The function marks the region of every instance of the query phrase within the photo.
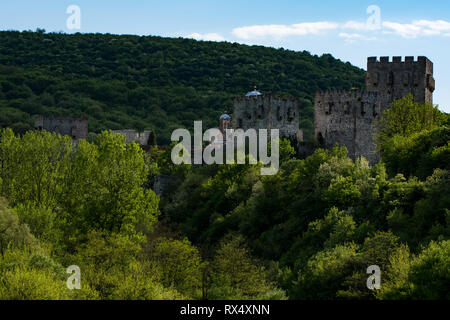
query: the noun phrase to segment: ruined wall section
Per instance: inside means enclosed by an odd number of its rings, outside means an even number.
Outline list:
[[[259,95],[255,96],[238,97],[234,99],[233,108],[232,125],[234,129],[242,129],[247,130],[251,128],[256,129],[279,129],[280,137],[297,140],[299,128],[298,103],[296,99],[292,97],[284,97],[268,95]]]
[[[354,158],[363,156],[371,163],[378,161],[379,157],[375,149],[374,138],[377,129],[377,125],[381,112],[381,105],[376,92],[370,92],[355,90],[346,91],[342,90],[334,90],[336,91],[317,92],[315,99],[315,119],[314,123],[315,129],[315,138],[323,148],[332,148],[336,143],[347,147],[349,157]]]
[[[51,117],[37,116],[35,119],[35,129],[39,130],[43,130],[69,136],[75,140],[84,139],[88,139],[88,118],[55,117]]]

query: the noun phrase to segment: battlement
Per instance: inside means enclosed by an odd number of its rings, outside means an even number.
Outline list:
[[[411,93],[416,101],[420,103],[432,103],[432,93],[434,90],[435,84],[433,76],[433,64],[426,56],[418,56],[417,59],[413,56],[404,56],[406,57],[397,56],[391,57],[384,56],[382,57],[369,57],[367,61],[366,86],[368,91],[376,91],[380,93],[388,104],[395,99],[399,99]]]
[[[337,101],[352,100],[358,101],[365,100],[373,100],[378,98],[378,92],[374,91],[367,91],[358,89],[350,90],[346,90],[336,89],[338,90],[317,91],[315,95],[315,101],[333,100]]]
[[[431,96],[427,90],[434,91],[433,82],[433,63],[426,57],[420,56],[416,59],[412,56],[401,57],[397,56],[391,58],[389,57],[371,57],[367,58],[366,88],[373,91],[381,90],[386,91],[390,87],[394,88],[396,98],[404,96],[406,92],[416,90],[421,92],[418,102],[422,101],[431,102]],[[424,97],[421,96],[425,93]]]
[[[423,56],[418,56],[416,60],[414,56],[406,56],[405,55],[404,60],[402,56],[393,56],[391,61],[391,57],[387,56],[382,56],[380,57],[368,57],[367,59],[367,63],[369,64],[378,63],[376,64],[397,63],[427,63],[427,62],[431,63],[431,62],[427,57]]]

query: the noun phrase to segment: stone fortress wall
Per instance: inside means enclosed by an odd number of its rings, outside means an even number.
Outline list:
[[[315,113],[314,126],[316,139],[322,147],[331,148],[335,144],[346,146],[349,151],[349,156],[354,159],[363,155],[372,164],[378,161],[379,155],[375,148],[374,138],[378,129],[378,122],[384,111],[394,100],[402,98],[412,93],[415,101],[421,103],[432,103],[432,96],[435,86],[433,75],[433,63],[425,57],[420,57],[416,60],[412,57],[407,57],[403,60],[399,57],[393,57],[392,61],[387,57],[380,57],[379,61],[376,57],[369,57],[367,61],[366,86],[366,91],[352,90],[316,92],[314,109]]]
[[[59,134],[64,135],[70,136],[73,140],[86,139],[88,138],[88,118],[56,117],[35,116],[35,130],[45,130],[49,132],[54,132]]]
[[[423,103],[432,103],[435,86],[435,81],[433,77],[433,63],[425,57],[419,56],[416,61],[413,57],[393,57],[391,61],[389,57],[368,57],[367,62],[366,87],[365,91],[355,90],[339,90],[319,92],[315,93],[314,114],[314,123],[315,137],[321,147],[330,148],[337,144],[346,146],[349,151],[349,156],[353,158],[364,156],[371,163],[378,161],[379,155],[375,149],[374,138],[378,129],[377,124],[385,109],[396,99],[403,98],[411,92],[416,102]],[[299,127],[299,113],[297,100],[292,97],[268,95],[257,93],[256,89],[245,96],[235,98],[233,102],[233,114],[231,121],[233,129],[279,129],[280,138],[286,138],[296,142],[302,142],[302,131]],[[35,120],[35,128],[70,136],[75,140],[88,138],[88,118],[50,117],[37,116]],[[153,139],[153,131],[145,131],[140,133],[135,130],[117,130],[113,133],[126,135],[126,143],[135,142],[142,146],[149,146]]]
[[[233,102],[233,108],[232,125],[233,129],[240,129],[247,130],[251,128],[256,130],[261,129],[279,129],[280,138],[282,137],[296,140],[299,133],[298,103],[296,99],[292,97],[285,97],[260,94],[235,98]]]
[[[364,156],[371,162],[375,162],[377,157],[372,139],[376,130],[374,124],[375,120],[379,118],[381,106],[377,92],[369,92],[357,90],[345,91],[333,91],[317,92],[315,98],[315,119],[314,123],[315,137],[321,146],[325,148],[332,148],[336,143],[347,146],[349,157],[354,159],[360,156]]]

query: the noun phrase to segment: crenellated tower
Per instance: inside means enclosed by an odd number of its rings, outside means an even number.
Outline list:
[[[433,63],[425,57],[420,56],[416,61],[413,57],[407,57],[403,60],[399,57],[393,57],[391,62],[389,57],[369,57],[367,61],[366,91],[352,90],[348,91],[344,90],[317,92],[315,98],[315,118],[314,122],[315,130],[315,137],[322,147],[330,148],[335,144],[346,146],[349,151],[349,156],[353,158],[364,156],[371,164],[378,161],[379,155],[375,149],[374,138],[378,129],[378,122],[384,111],[394,100],[402,98],[411,93],[417,103],[432,103],[433,99],[432,95],[435,88],[435,82],[433,76]]]
[[[402,61],[402,57],[396,56],[390,61],[389,57],[380,57],[379,61],[376,57],[369,57],[367,61],[366,86],[366,90],[378,92],[380,99],[384,100],[388,105],[395,99],[400,99],[412,93],[415,101],[421,103],[433,103],[433,99],[432,95],[435,88],[435,82],[433,76],[433,63],[425,57],[419,56],[416,61],[413,56],[408,56]]]

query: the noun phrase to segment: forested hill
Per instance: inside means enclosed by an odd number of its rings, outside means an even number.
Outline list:
[[[243,95],[257,85],[259,90],[265,93],[293,95],[299,99],[301,110],[301,127],[311,133],[313,120],[313,97],[316,90],[361,88],[364,84],[364,71],[327,54],[320,56],[310,54],[306,51],[300,52],[223,42],[205,42],[179,38],[165,38],[149,36],[98,34],[77,34],[47,33],[39,29],[35,32],[22,32],[10,31],[0,32],[0,127],[11,127],[18,132],[23,132],[33,127],[33,115],[38,114],[54,115],[89,116],[89,127],[91,132],[99,132],[105,129],[119,129],[130,128],[155,130],[159,144],[167,144],[173,129],[181,127],[193,127],[193,121],[202,119],[206,128],[217,126],[218,116],[225,111],[232,112],[232,98],[237,95]]]

